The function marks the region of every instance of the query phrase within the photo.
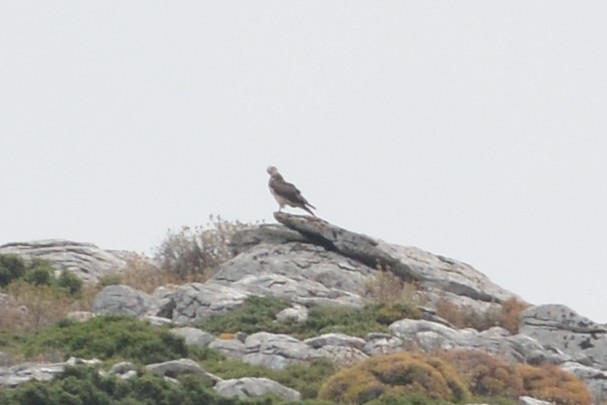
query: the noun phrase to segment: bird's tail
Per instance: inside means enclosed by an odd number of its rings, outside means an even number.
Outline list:
[[[312,208],[316,209],[313,205],[309,204],[307,204],[302,207],[302,208],[313,216],[316,217],[315,213],[310,209],[309,210],[308,206]]]

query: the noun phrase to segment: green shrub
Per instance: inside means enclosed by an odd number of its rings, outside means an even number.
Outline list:
[[[342,370],[329,379],[322,387],[319,393],[319,398],[339,402],[361,404],[374,400],[387,401],[389,396],[405,396],[416,395],[427,399],[460,402],[468,397],[469,393],[456,371],[446,363],[436,358],[417,353],[403,353],[392,354],[373,357],[351,368]]]
[[[289,366],[282,370],[275,370],[264,367],[254,366],[235,359],[227,359],[222,356],[212,356],[208,358],[200,360],[204,369],[225,379],[245,377],[265,377],[271,379],[300,392],[303,399],[313,399],[317,397],[321,385],[338,370],[328,359],[315,359],[307,364],[297,364]]]
[[[329,306],[317,306],[310,308],[308,317],[304,322],[298,323],[293,321],[279,322],[275,321],[276,314],[290,305],[287,301],[271,297],[257,296],[251,296],[246,299],[241,306],[226,314],[212,316],[201,321],[198,325],[201,329],[214,334],[243,332],[252,333],[263,331],[274,333],[286,333],[298,338],[306,338],[324,333],[337,332],[363,337],[370,332],[388,332],[388,325],[397,320],[405,318],[419,318],[420,314],[415,305],[403,303],[397,304],[373,304],[360,308]]]
[[[101,277],[99,280],[98,284],[100,287],[104,287],[112,285],[119,285],[123,284],[123,278],[122,274],[114,273]]]
[[[269,332],[282,333],[287,330],[284,325],[275,321],[275,317],[277,313],[290,306],[287,301],[271,297],[259,296],[250,296],[245,299],[242,305],[225,314],[217,315],[212,316],[201,321],[199,325],[201,329],[213,334],[242,332],[249,333],[254,333],[262,330]]]
[[[0,255],[0,287],[4,287],[8,285],[12,281],[21,277],[25,274],[26,267],[24,262],[21,258],[16,255]]]
[[[146,373],[137,378],[129,380],[121,380],[112,376],[101,376],[96,370],[83,366],[68,368],[65,373],[51,382],[32,382],[24,384],[12,390],[0,390],[0,402],[4,405],[116,405],[195,405],[199,404],[218,405],[228,405],[249,404],[253,405],[272,404],[263,399],[243,401],[238,399],[222,398],[216,395],[207,385],[203,379],[191,376],[185,376],[179,379],[179,385],[164,380],[161,376]]]
[[[54,269],[50,262],[37,259],[28,264],[25,272],[22,279],[28,283],[36,285],[52,285],[54,278]]]
[[[65,354],[65,358],[72,356],[87,358],[112,359],[127,359],[137,363],[146,364],[187,357],[188,351],[183,339],[171,334],[166,330],[153,327],[149,323],[128,317],[99,316],[82,323],[72,322],[61,322],[40,330],[28,337],[24,350],[28,357],[52,349],[58,350]]]
[[[64,269],[60,274],[56,281],[57,286],[61,289],[65,291],[69,295],[74,296],[78,296],[82,293],[83,281],[77,276],[73,273],[69,271]]]

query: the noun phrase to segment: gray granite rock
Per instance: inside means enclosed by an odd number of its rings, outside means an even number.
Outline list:
[[[365,265],[310,243],[288,242],[281,244],[270,244],[265,242],[251,246],[249,250],[241,252],[238,256],[223,264],[219,270],[211,279],[215,282],[244,289],[254,294],[269,295],[287,299],[293,302],[308,305],[323,304],[360,306],[363,301],[362,295],[369,280],[374,271]],[[248,230],[249,235],[254,231]]]
[[[241,359],[245,355],[246,349],[245,344],[241,341],[237,339],[215,339],[208,347],[221,353],[228,357],[236,359]]]
[[[518,398],[518,401],[519,405],[555,405],[551,402],[545,401],[526,396],[522,396]]]
[[[313,357],[313,350],[310,346],[295,338],[288,335],[267,333],[268,332],[258,332],[247,337],[245,341],[245,354],[242,359],[243,362],[254,365],[258,365],[274,369],[283,369],[288,366],[294,364],[301,364],[309,360]]]
[[[292,230],[280,225],[272,224],[264,224],[256,226],[249,226],[236,232],[232,237],[230,241],[230,246],[235,256],[241,253],[249,250],[253,247],[260,244],[264,244],[278,245],[290,242],[306,242],[306,238],[296,231]]]
[[[573,374],[582,380],[587,386],[593,398],[593,403],[599,404],[603,404],[607,396],[607,371],[602,370],[587,366],[574,362],[567,362],[560,365],[561,368]]]
[[[305,339],[304,343],[315,349],[318,349],[327,346],[352,347],[360,350],[364,347],[366,343],[364,339],[347,335],[342,333],[327,333],[316,337]]]
[[[271,296],[302,305],[333,305],[360,307],[364,302],[361,296],[343,290],[332,288],[328,288],[323,285],[304,276],[297,276],[289,277],[277,274],[261,274],[257,275],[248,275],[237,281],[232,283],[231,286],[255,295]]]
[[[571,309],[563,305],[541,305],[529,307],[522,312],[519,330],[521,334],[529,336],[537,340],[542,346],[561,351],[572,358],[571,360],[582,364],[607,371],[607,328],[580,315]]]
[[[456,329],[440,324],[422,320],[403,319],[395,322],[389,327],[392,334],[402,340],[404,345],[414,346],[426,352],[430,352],[440,349],[456,349],[461,348],[482,350],[491,354],[497,355],[511,361],[537,364],[547,362],[558,364],[570,360],[569,356],[557,350],[546,349],[531,337],[519,334],[511,335],[503,328],[495,327],[485,331],[479,332],[473,329]]]
[[[213,335],[199,329],[192,327],[181,327],[177,328],[173,328],[168,331],[173,334],[184,338],[186,345],[204,348],[216,340]]]
[[[209,377],[216,379],[218,378],[206,372],[199,364],[192,360],[187,358],[183,358],[181,359],[168,361],[159,363],[149,364],[145,366],[145,369],[155,374],[161,375],[166,377],[175,378],[180,375],[185,374],[191,374]]]
[[[205,283],[191,283],[185,284],[178,288],[173,295],[175,306],[173,312],[173,321],[177,323],[186,324],[192,323],[214,314],[220,314],[225,313],[243,303],[249,293],[241,289],[231,287],[212,282]]]
[[[401,277],[404,281],[414,281],[424,289],[436,289],[459,296],[470,298],[475,301],[488,303],[495,302],[499,303],[510,298],[518,298],[517,296],[493,283],[483,274],[466,264],[443,256],[432,254],[417,248],[392,245],[365,235],[352,232],[329,223],[321,219],[281,213],[273,213],[276,220],[291,229],[299,232],[315,245],[321,246],[374,268],[378,266],[388,269]]]
[[[73,366],[79,364],[91,366],[99,365],[101,361],[97,359],[87,360],[70,357],[66,362],[52,363],[38,363],[28,362],[15,365],[8,367],[0,367],[0,387],[15,387],[19,385],[33,380],[38,381],[50,381],[65,371],[66,366]]]
[[[405,349],[404,342],[400,338],[384,333],[371,333],[367,335],[365,345],[362,350],[366,354],[370,356],[376,355],[389,354],[404,351]]]
[[[15,254],[26,259],[32,259],[37,258],[49,261],[57,271],[67,270],[76,275],[86,283],[95,284],[103,277],[123,271],[127,262],[114,252],[101,249],[94,244],[55,239],[49,240],[42,240],[10,243],[0,246],[0,254]]]
[[[217,393],[224,397],[238,397],[244,399],[254,397],[258,397],[270,394],[276,395],[287,401],[292,402],[301,400],[301,394],[297,391],[282,385],[272,380],[265,378],[245,377],[243,378],[233,379],[221,381],[215,384],[214,388]]]
[[[287,308],[279,312],[276,316],[276,321],[282,322],[293,321],[299,323],[306,321],[308,317],[308,309],[304,306],[298,304],[294,304],[293,307]]]
[[[58,375],[65,371],[65,363],[42,364],[30,363],[24,363],[8,367],[0,367],[0,387],[14,387],[32,380],[41,381],[51,381]]]
[[[96,296],[93,303],[93,312],[96,314],[117,315],[142,316],[147,313],[149,309],[152,305],[153,301],[149,294],[124,285],[111,285],[102,289]]]

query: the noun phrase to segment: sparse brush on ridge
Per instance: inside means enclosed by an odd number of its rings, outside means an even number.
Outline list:
[[[447,299],[441,298],[435,303],[437,315],[445,319],[458,328],[473,328],[480,331],[488,329],[495,326],[499,326],[504,328],[513,334],[518,333],[519,321],[520,313],[529,305],[515,298],[509,299],[501,303],[502,307],[488,310],[482,314],[470,308],[462,307],[456,305]]]
[[[176,232],[169,230],[165,239],[155,251],[155,260],[163,271],[172,273],[183,279],[194,276],[199,281],[205,281],[216,271],[220,264],[234,257],[229,245],[230,240],[237,230],[243,229],[246,225],[237,221],[232,222],[223,219],[219,216],[210,216],[208,225],[192,228],[185,226]]]

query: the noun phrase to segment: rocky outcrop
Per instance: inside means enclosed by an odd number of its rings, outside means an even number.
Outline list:
[[[332,252],[326,251],[323,247],[308,243],[296,242],[288,242],[272,245],[262,238],[264,242],[254,246],[222,265],[218,272],[211,278],[214,282],[242,289],[253,294],[268,295],[286,299],[292,302],[304,305],[341,305],[360,306],[363,302],[362,295],[368,281],[374,270],[365,265]]]
[[[245,362],[254,365],[262,366],[274,369],[283,369],[292,364],[301,364],[311,359],[311,348],[300,340],[288,335],[267,333],[268,332],[258,332],[247,337],[245,341],[245,354],[241,360]]]
[[[518,298],[514,294],[502,288],[490,281],[487,277],[470,266],[464,263],[438,255],[429,253],[417,248],[394,245],[360,234],[349,231],[329,223],[321,219],[307,216],[297,216],[284,213],[274,213],[276,220],[289,228],[298,232],[303,235],[312,243],[322,246],[329,251],[335,251],[341,255],[355,260],[373,268],[379,267],[388,269],[398,275],[404,280],[417,282],[423,289],[434,292],[439,291],[460,297],[466,297],[472,300],[487,303],[495,302],[499,303],[511,298]]]
[[[573,373],[586,383],[596,403],[601,403],[607,396],[607,330],[604,326],[578,314],[571,309],[563,305],[552,304],[528,307],[521,315],[519,332],[532,338],[548,350],[565,353],[569,361],[561,364],[562,368]]]
[[[272,380],[265,378],[244,377],[243,378],[224,380],[217,383],[214,387],[215,391],[220,395],[226,397],[238,397],[244,399],[252,397],[259,397],[270,394],[276,395],[287,401],[292,402],[301,400],[301,394],[295,390],[284,386]]]
[[[141,316],[145,314],[152,305],[153,301],[149,294],[124,285],[110,285],[101,290],[94,299],[93,307],[93,311],[98,314],[124,315],[135,316]]]
[[[546,362],[557,364],[570,360],[569,356],[557,350],[550,350],[545,348],[534,339],[520,334],[512,335],[503,328],[496,327],[480,332],[473,329],[456,329],[443,325],[423,320],[404,319],[389,325],[391,333],[409,347],[413,346],[427,352],[431,352],[440,349],[478,349],[507,359],[514,362],[521,362],[535,364],[540,364]]]
[[[174,378],[184,374],[193,374],[207,377],[215,381],[222,380],[212,374],[206,372],[199,364],[192,360],[187,358],[174,360],[146,365],[145,369],[153,373],[167,377]]]
[[[521,315],[520,325],[519,329],[521,333],[534,338],[544,346],[557,349],[569,355],[573,361],[586,365],[607,370],[607,328],[594,322],[563,305],[541,305],[527,308]]]
[[[249,293],[241,289],[226,286],[211,282],[205,283],[189,283],[182,286],[171,296],[174,303],[174,309],[172,313],[172,319],[177,323],[187,324],[195,322],[205,317],[215,314],[221,314],[226,312],[242,303]]]
[[[102,362],[96,359],[90,360],[85,360],[72,357],[65,362],[57,363],[33,363],[29,362],[16,365],[9,367],[0,367],[0,387],[14,387],[33,380],[38,381],[50,381],[65,371],[66,366],[73,366],[79,364],[96,365]]]
[[[11,243],[0,246],[0,254],[15,254],[25,259],[43,259],[49,261],[57,271],[67,270],[75,274],[86,283],[95,284],[103,277],[122,271],[126,265],[126,261],[117,253],[101,249],[93,244],[54,239]]]
[[[127,288],[103,290],[96,301],[95,312],[128,313],[186,325],[191,325],[211,315],[226,313],[242,304],[251,295],[279,297],[294,305],[277,315],[277,322],[303,322],[308,314],[308,309],[316,305],[362,306],[368,301],[369,286],[376,282],[379,270],[392,272],[402,280],[413,283],[425,303],[420,309],[423,320],[402,319],[389,326],[390,333],[371,333],[363,339],[337,334],[327,334],[302,341],[291,336],[260,332],[234,339],[219,339],[192,328],[184,328],[173,330],[191,345],[205,346],[250,364],[277,369],[325,358],[340,366],[350,366],[371,356],[407,350],[466,349],[480,350],[517,362],[536,364],[553,363],[576,374],[589,385],[597,401],[604,398],[607,378],[607,328],[580,316],[564,306],[531,306],[521,314],[520,333],[513,335],[499,326],[487,330],[457,329],[436,314],[437,303],[444,301],[482,316],[489,311],[499,311],[505,301],[519,297],[490,281],[487,277],[468,264],[413,247],[398,246],[338,227],[318,218],[275,212],[275,218],[282,224],[254,226],[238,231],[232,239],[231,246],[236,256],[224,263],[207,282],[161,287],[151,295],[135,293]],[[235,381],[231,389],[241,392],[247,389],[242,381]]]

